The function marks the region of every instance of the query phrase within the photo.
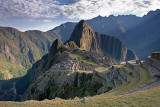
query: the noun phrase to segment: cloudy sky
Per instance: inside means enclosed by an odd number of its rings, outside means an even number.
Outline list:
[[[141,16],[146,15],[148,11],[153,10],[160,9],[160,0],[0,0],[0,26],[11,26],[23,31],[28,30],[34,30],[32,29],[45,31],[53,28],[56,26],[69,21],[72,22],[78,21],[81,19],[90,19],[99,15],[103,16],[116,15],[125,15],[132,14],[137,16]]]

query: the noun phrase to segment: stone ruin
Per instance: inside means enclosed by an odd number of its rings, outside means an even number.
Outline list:
[[[160,59],[160,52],[153,52],[151,55],[151,57],[156,59]]]
[[[80,50],[76,50],[71,53],[73,54],[77,54],[81,56],[82,56],[87,60],[88,57],[88,60],[91,59],[96,63],[102,66],[108,66],[106,67],[110,66],[110,65],[112,62],[109,58],[99,53],[92,51],[86,51]]]
[[[153,66],[160,70],[160,52],[153,52],[151,56],[152,57],[147,57],[147,63],[148,63]]]

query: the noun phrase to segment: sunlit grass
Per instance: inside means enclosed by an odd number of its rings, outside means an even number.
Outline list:
[[[86,62],[86,63],[94,65],[99,65],[95,63],[96,62],[90,61],[88,60],[84,58],[84,57],[77,54],[72,54],[71,56],[74,58],[76,58],[80,61]]]
[[[88,71],[82,70],[78,70],[75,72],[84,73],[93,73],[93,71]]]
[[[82,99],[74,100],[65,100],[57,98],[55,100],[51,100],[35,101],[16,102],[0,102],[1,107],[56,107],[92,107],[107,107],[105,106],[112,107],[118,106],[135,107],[158,107],[160,104],[159,99],[160,101],[160,86],[148,90],[142,91],[135,93],[122,95],[114,96],[108,96],[107,94],[103,94],[92,97],[89,97],[87,101],[84,103],[83,104]]]
[[[104,73],[107,72],[109,68],[101,67],[99,67],[94,69],[98,72]]]
[[[23,67],[19,65],[17,65],[7,61],[1,59],[0,62],[0,76],[1,74],[0,79],[2,80],[9,75],[13,77],[12,78],[18,77],[22,76],[26,74],[27,69],[26,69]]]
[[[147,70],[146,69],[139,66],[138,67],[139,71],[140,69],[140,77],[136,78],[131,77],[133,76],[127,75],[127,74],[122,68],[120,69],[122,73],[126,75],[130,81],[129,83],[126,82],[121,85],[115,89],[110,91],[108,94],[109,95],[118,95],[126,92],[135,90],[140,87],[144,85],[150,81],[150,79],[151,79],[149,74]],[[133,73],[133,70],[132,71]]]

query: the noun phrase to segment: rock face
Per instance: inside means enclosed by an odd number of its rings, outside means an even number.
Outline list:
[[[117,38],[111,36],[105,35],[101,34],[103,35],[101,35],[97,33],[96,34],[96,35],[98,43],[99,44],[102,51],[105,56],[109,56],[113,58],[114,60],[121,61],[132,60],[137,58],[133,51],[130,50],[126,48],[126,47],[122,42],[122,41]]]
[[[83,20],[79,22],[76,26],[72,34],[71,33],[70,41],[74,41],[81,50],[92,51],[100,52],[101,50],[99,48],[99,44],[98,46],[96,38],[95,33],[92,29],[87,23],[87,22]]]
[[[71,50],[74,50],[79,49],[79,48],[74,41],[71,41],[65,44],[65,46]]]
[[[87,23],[86,21],[82,20],[76,26],[71,36],[69,41],[74,41],[81,50],[90,51],[94,51],[103,54],[112,58],[117,61],[119,61],[132,60],[137,58],[133,51],[127,49],[123,43],[118,39],[117,38],[106,35],[100,35],[99,33],[95,33],[92,29]]]
[[[59,39],[56,39],[53,43],[50,49],[48,57],[50,59],[58,50],[63,44]]]

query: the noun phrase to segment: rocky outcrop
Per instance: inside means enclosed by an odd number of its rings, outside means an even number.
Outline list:
[[[68,48],[70,49],[68,50],[74,50],[79,49],[79,48],[74,41],[71,41],[67,43],[64,45]]]
[[[96,38],[95,33],[92,29],[87,23],[87,22],[83,20],[79,22],[76,26],[74,30],[71,35],[70,40],[70,41],[74,41],[81,50],[90,51],[102,52],[101,51],[99,45],[98,46]]]
[[[86,21],[82,20],[76,26],[71,36],[69,41],[74,41],[81,50],[90,51],[94,51],[98,53],[105,54],[103,55],[108,56],[110,57],[116,61],[119,61],[132,60],[137,58],[133,51],[127,49],[123,43],[118,39],[117,38],[106,35],[101,35],[97,33],[95,33],[92,29],[87,23]]]
[[[51,47],[49,52],[48,59],[49,59],[54,56],[57,52],[58,50],[63,44],[59,39],[56,39],[53,43]]]

